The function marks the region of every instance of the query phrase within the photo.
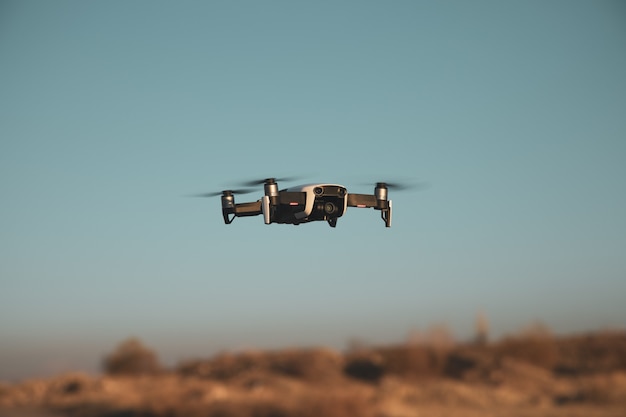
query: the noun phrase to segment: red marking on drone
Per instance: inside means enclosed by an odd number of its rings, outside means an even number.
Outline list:
[[[360,204],[355,207],[359,208],[366,208],[366,205],[362,204]]]
[[[296,202],[290,202],[289,205],[292,206],[296,206],[299,204]]]

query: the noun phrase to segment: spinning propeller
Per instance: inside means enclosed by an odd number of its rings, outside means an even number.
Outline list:
[[[203,193],[191,195],[194,197],[207,197],[207,198],[219,196],[223,195],[225,193],[229,193],[232,195],[237,195],[246,194],[259,190],[248,188],[244,189],[237,189],[225,190],[217,192]]]
[[[205,193],[195,194],[192,196],[197,197],[214,197],[221,196],[226,194],[233,195],[247,194],[259,190],[251,188],[242,188],[238,189],[229,189],[221,191]],[[296,180],[301,177],[283,177],[281,178],[273,178],[257,179],[249,181],[241,182],[237,184],[246,187],[252,187],[260,185],[269,184],[274,184],[280,181],[292,181]]]
[[[383,186],[389,189],[389,190],[402,191],[423,189],[427,187],[427,184],[422,182],[419,183],[402,181],[395,181],[389,182],[383,181],[381,182],[376,182],[374,186]],[[363,183],[360,185],[371,185],[371,183]]]
[[[248,187],[262,185],[268,182],[273,183],[286,181],[286,182],[298,180],[301,177],[297,177],[291,176],[293,177],[272,178],[258,179],[247,181],[239,183],[240,185]]]

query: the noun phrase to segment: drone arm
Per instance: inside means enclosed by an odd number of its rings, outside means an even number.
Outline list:
[[[391,222],[392,204],[390,200],[384,199],[377,199],[376,195],[358,194],[348,194],[347,199],[347,205],[350,207],[369,208],[373,208],[376,210],[381,210],[381,217],[387,227],[391,227]]]
[[[225,192],[222,198],[222,213],[225,224],[231,224],[235,217],[255,216],[256,215],[262,214],[262,204],[261,200],[254,202],[235,204],[233,194]]]
[[[304,205],[306,202],[306,192],[293,192],[281,191],[279,194],[279,203],[289,205]]]
[[[378,201],[374,195],[362,194],[348,194],[347,199],[347,204],[349,207],[370,208],[378,208],[379,206]]]
[[[262,210],[261,205],[262,203],[260,199],[259,201],[247,203],[243,203],[235,204],[233,212],[237,217],[254,216],[262,214]]]

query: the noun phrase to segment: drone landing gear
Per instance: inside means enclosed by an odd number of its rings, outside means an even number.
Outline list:
[[[392,215],[392,200],[388,200],[388,207],[384,209],[381,210],[381,217],[384,222],[386,227],[391,227]]]
[[[337,218],[331,218],[327,219],[328,223],[331,226],[329,227],[335,228],[337,223]]]

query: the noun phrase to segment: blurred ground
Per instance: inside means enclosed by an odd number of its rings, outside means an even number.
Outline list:
[[[412,343],[394,346],[355,348],[343,354],[322,348],[226,353],[207,359],[182,362],[174,369],[157,369],[152,352],[128,343],[105,360],[107,375],[96,377],[77,373],[10,384],[0,382],[0,417],[249,417],[331,417],[354,416],[372,417],[503,416],[547,416],[623,417],[626,413],[626,332],[615,331],[557,338],[541,333],[524,334],[489,344]]]

